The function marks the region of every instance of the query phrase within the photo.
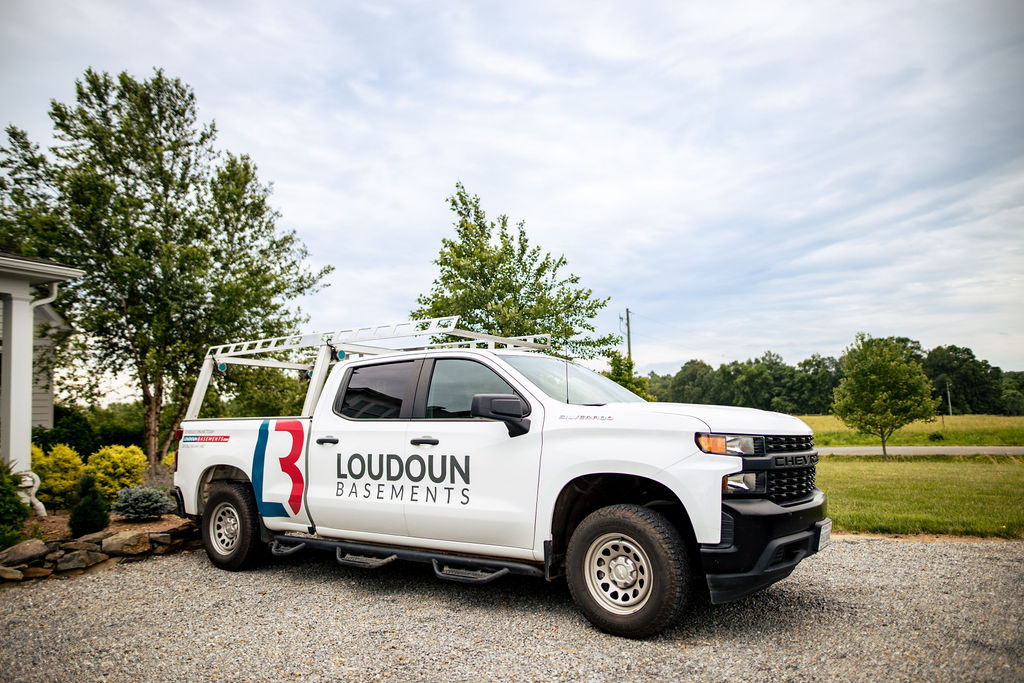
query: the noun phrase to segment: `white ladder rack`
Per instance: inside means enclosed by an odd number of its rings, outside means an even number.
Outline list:
[[[462,330],[457,327],[459,316],[442,317],[348,328],[322,333],[300,334],[211,346],[208,350],[184,419],[196,419],[214,369],[225,370],[227,365],[237,365],[308,371],[310,381],[301,415],[311,415],[332,362],[351,356],[368,356],[399,352],[435,349],[510,349],[541,350],[550,349],[550,335],[533,335],[518,337],[503,337]],[[262,354],[299,352],[317,348],[316,359],[288,361],[271,358],[258,358]],[[382,341],[410,340],[438,336],[454,337],[456,341],[435,343],[431,342],[393,347],[375,345]]]

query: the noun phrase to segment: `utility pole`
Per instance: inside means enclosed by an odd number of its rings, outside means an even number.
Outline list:
[[[631,340],[630,317],[630,311],[627,307],[626,312],[626,321],[627,343],[627,357],[630,361],[632,360],[631,351]]]
[[[948,406],[949,414],[952,418],[952,408],[950,394],[950,385],[947,379],[946,383],[947,393],[947,402]],[[628,330],[628,324],[627,327]]]

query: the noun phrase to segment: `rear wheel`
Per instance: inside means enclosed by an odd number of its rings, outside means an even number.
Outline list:
[[[217,486],[210,495],[206,505],[202,523],[202,538],[207,555],[213,564],[226,570],[238,570],[254,565],[265,555],[266,549],[260,538],[260,520],[252,490],[246,485],[235,483],[225,483]]]
[[[689,594],[689,556],[678,531],[659,512],[637,505],[614,505],[597,510],[582,521],[570,539],[567,555],[567,576],[570,590],[579,609],[597,628],[616,635],[635,638],[645,637],[661,631],[687,609]]]

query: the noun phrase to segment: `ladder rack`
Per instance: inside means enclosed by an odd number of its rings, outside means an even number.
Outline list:
[[[225,370],[227,365],[255,366],[307,371],[310,379],[302,414],[310,415],[325,381],[329,367],[332,363],[350,356],[360,357],[407,351],[438,349],[507,349],[544,350],[550,348],[550,335],[533,335],[517,337],[503,337],[462,330],[457,327],[459,315],[348,328],[322,333],[300,334],[211,346],[208,350],[184,419],[197,419],[202,401],[210,382],[214,369]],[[422,343],[409,345],[379,346],[379,342],[441,337],[453,337],[456,341]],[[273,353],[283,353],[292,360],[257,357]],[[307,350],[316,349],[315,359]]]

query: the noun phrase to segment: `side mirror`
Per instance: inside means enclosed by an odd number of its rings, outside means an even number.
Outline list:
[[[530,420],[525,417],[527,409],[522,400],[514,395],[478,394],[473,397],[471,407],[471,416],[497,420],[505,422],[510,437],[515,437],[528,433],[530,428]]]

